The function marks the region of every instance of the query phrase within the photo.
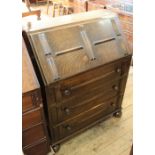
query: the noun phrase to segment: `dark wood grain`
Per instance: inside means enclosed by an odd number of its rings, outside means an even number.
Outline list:
[[[130,63],[132,57],[132,53],[129,49],[119,24],[118,18],[112,15],[102,19],[97,19],[70,24],[56,27],[52,27],[47,29],[43,27],[42,29],[35,31],[25,32],[26,39],[29,46],[32,60],[39,79],[41,83],[43,97],[46,102],[46,107],[49,126],[52,139],[51,140],[52,145],[55,145],[79,133],[101,121],[115,114],[115,113],[120,114],[121,110],[122,101],[126,85]],[[48,60],[52,57],[53,59],[49,66]],[[93,56],[95,59],[91,59]]]
[[[24,41],[22,40],[23,46],[22,51],[23,53],[22,58],[23,62],[22,67],[22,78],[23,82],[22,89],[22,143],[23,151],[28,155],[32,155],[30,154],[36,155],[40,154],[41,155],[46,155],[50,150],[49,141],[49,137],[43,111],[43,107],[41,93],[40,86],[38,81],[33,67],[26,47]],[[42,140],[46,141],[43,144]],[[38,144],[36,146],[36,143],[40,143]],[[39,149],[44,149],[42,150]]]
[[[49,153],[49,149],[48,145],[49,145],[46,139],[45,139],[43,140],[42,140],[39,142],[35,144],[34,145],[29,147],[25,147],[23,150],[25,154],[30,155],[47,155],[48,151]]]
[[[34,128],[30,128],[24,131],[23,134],[23,141],[22,142],[23,146],[30,145],[37,141],[40,141],[38,140],[46,138],[44,131],[44,128],[42,123],[40,123],[34,126],[32,127]]]

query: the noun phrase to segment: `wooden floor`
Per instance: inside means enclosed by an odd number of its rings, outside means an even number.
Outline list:
[[[133,119],[132,110],[132,96],[133,98],[132,89],[132,76],[132,68],[131,66],[129,75],[125,93],[123,101],[123,114],[121,118],[116,118],[112,117],[105,121],[77,136],[66,142],[62,144],[60,150],[56,155],[129,155],[132,143],[132,117]],[[42,6],[33,7],[38,9],[38,8],[42,10],[42,14],[46,15],[46,5]],[[50,8],[49,16],[52,16],[52,12]],[[52,151],[49,155],[53,155]]]
[[[57,155],[129,155],[132,143],[132,117],[133,119],[132,110],[132,96],[133,98],[132,89],[132,79],[133,77],[132,68],[131,66],[128,79],[122,107],[123,107],[123,113],[121,118],[115,118],[113,117],[97,125],[81,134],[62,144],[60,149],[58,153],[55,154]],[[52,155],[53,153],[48,154]]]

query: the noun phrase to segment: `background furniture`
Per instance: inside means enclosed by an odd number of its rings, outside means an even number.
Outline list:
[[[22,39],[22,144],[23,152],[27,155],[47,155],[48,152],[50,152],[49,138],[47,130],[47,127],[44,116],[42,99],[41,95],[40,86],[36,76],[30,59],[24,42]]]
[[[23,3],[23,7],[22,10],[23,8],[22,13],[22,17],[26,17],[29,16],[36,15],[38,20],[42,19],[41,18],[41,10],[35,10],[31,9],[31,5],[29,1],[30,0],[25,0],[25,3]]]
[[[101,11],[90,12],[79,14],[75,14],[65,20],[67,26],[63,25],[63,17],[59,18],[59,21],[53,19],[53,22],[56,22],[54,26],[48,26],[48,30],[44,27],[38,28],[28,32],[27,35],[31,44],[29,47],[29,52],[33,54],[31,57],[36,67],[37,74],[43,89],[43,97],[46,101],[47,105],[48,119],[50,131],[52,139],[52,145],[55,151],[59,148],[59,143],[60,143],[92,126],[101,121],[113,115],[116,117],[121,117],[121,106],[129,70],[132,54],[130,50],[119,26],[118,19],[114,14],[99,10]]]
[[[133,12],[132,14],[133,8],[133,1],[131,0],[101,0],[103,1],[97,0],[89,0],[88,3],[88,9],[89,11],[99,9],[107,9],[112,11],[118,14],[122,28],[123,31],[130,46],[130,49],[133,50]],[[79,0],[74,0],[77,1]]]
[[[73,2],[69,2],[68,0],[47,0],[47,13],[48,15],[49,8],[49,4],[51,1],[52,5],[53,13],[53,17],[57,16],[56,15],[56,10],[58,12],[58,16],[63,15],[72,14],[74,11],[74,7]]]

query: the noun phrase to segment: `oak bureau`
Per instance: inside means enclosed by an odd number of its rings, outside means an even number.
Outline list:
[[[41,84],[43,97],[46,103],[46,109],[47,111],[46,116],[48,120],[48,128],[49,126],[52,141],[51,142],[54,149],[56,151],[60,143],[69,138],[113,115],[117,117],[121,116],[121,106],[129,70],[132,55],[127,42],[120,28],[118,17],[114,14],[108,11],[100,11],[94,11],[61,17],[57,17],[47,24],[47,23],[33,25],[29,30],[25,30],[24,37],[27,43],[31,57]]]

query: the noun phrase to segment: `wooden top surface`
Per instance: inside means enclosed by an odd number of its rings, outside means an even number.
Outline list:
[[[40,87],[35,73],[30,58],[27,50],[23,39],[22,40],[22,93],[25,93],[36,89]]]
[[[60,26],[68,24],[74,24],[78,22],[82,22],[88,20],[92,20],[97,18],[108,17],[116,16],[116,14],[115,13],[108,10],[103,10],[104,9],[100,10],[95,10],[83,13],[72,14],[70,15],[60,16],[52,18],[43,18],[42,20],[34,21],[35,22],[31,21],[28,25],[28,21],[22,20],[22,24],[23,30],[28,31],[30,32],[48,28]],[[27,26],[30,25],[32,26]]]

